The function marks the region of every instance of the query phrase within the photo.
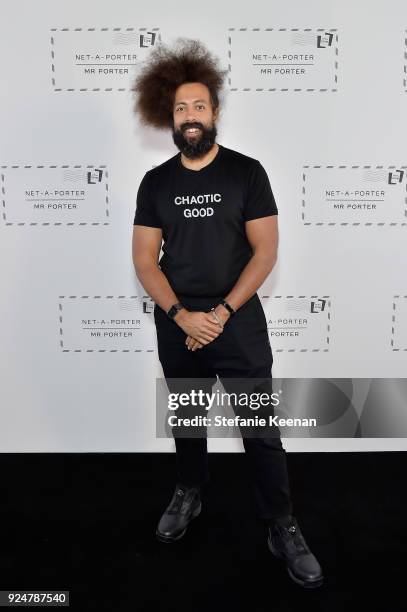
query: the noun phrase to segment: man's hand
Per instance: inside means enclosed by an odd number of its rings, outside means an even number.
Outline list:
[[[187,335],[197,340],[200,344],[205,345],[215,339],[223,330],[220,324],[215,321],[213,316],[208,313],[199,311],[189,311],[185,308],[183,308],[176,315],[174,319]]]
[[[186,345],[188,349],[194,351],[203,347],[204,345],[190,336],[188,336],[186,340]]]
[[[221,321],[223,325],[227,322],[230,317],[230,314],[226,308],[220,304],[216,306],[215,311]],[[205,345],[191,335],[187,335],[186,344],[188,349],[193,351],[203,347]],[[214,322],[217,323],[218,328],[220,327],[212,313],[210,311],[208,313]]]

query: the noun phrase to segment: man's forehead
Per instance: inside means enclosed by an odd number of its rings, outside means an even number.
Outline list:
[[[208,102],[210,98],[209,90],[205,84],[197,82],[185,82],[178,87],[175,93],[175,101],[180,104],[184,104],[188,103],[188,101],[193,103],[200,102]]]
[[[176,103],[179,104],[187,104],[187,102],[188,98],[183,95],[182,97],[183,99],[181,100],[177,100],[176,98]],[[198,102],[208,102],[208,100],[207,99],[199,98],[197,99],[191,99],[191,102],[195,103]]]

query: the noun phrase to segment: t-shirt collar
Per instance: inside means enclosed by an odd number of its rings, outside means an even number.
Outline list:
[[[212,161],[208,164],[199,170],[194,170],[187,168],[182,164],[181,157],[181,152],[178,153],[177,158],[177,164],[180,170],[185,172],[186,174],[193,175],[202,175],[214,168],[218,163],[222,153],[223,146],[217,142],[218,146],[218,151],[216,155]]]

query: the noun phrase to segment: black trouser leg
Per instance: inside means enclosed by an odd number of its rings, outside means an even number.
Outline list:
[[[190,486],[202,486],[209,481],[209,470],[207,446],[207,434],[206,427],[204,426],[190,428],[186,427],[184,432],[179,427],[173,426],[172,431],[176,449],[176,457],[178,482]],[[171,380],[166,367],[166,374],[167,384],[170,392],[185,393],[190,393],[193,389],[197,391],[201,389],[206,393],[210,393],[212,389],[211,385],[201,384],[195,379],[205,378],[205,372],[197,373],[191,380],[185,379],[185,370],[183,370],[181,387],[178,381]],[[185,409],[178,407],[176,416],[180,418],[187,418],[193,416]],[[193,415],[203,416],[207,415],[204,408],[194,409]],[[181,373],[177,375],[181,378]]]
[[[174,321],[170,321],[164,312],[157,307],[154,313],[157,331],[159,357],[166,380],[172,377],[213,379],[214,385],[217,373],[228,393],[231,385],[225,378],[267,378],[272,384],[271,369],[272,359],[271,348],[268,341],[266,321],[259,300],[256,298],[244,305],[226,325],[222,334],[212,343],[194,352],[188,351],[185,345],[186,335]],[[277,428],[275,437],[242,437],[254,493],[255,511],[257,516],[264,521],[292,513],[286,454]],[[183,438],[175,437],[179,480],[185,484],[198,485],[209,480],[207,441],[206,435],[199,438]],[[206,310],[219,302],[214,300],[191,300],[184,304],[193,310]]]
[[[248,463],[249,473],[254,493],[255,511],[258,518],[266,522],[271,519],[293,513],[287,466],[286,452],[283,447],[278,426],[273,427],[273,437],[245,437],[242,431],[242,438]],[[230,394],[237,389],[233,383],[232,378],[264,378],[270,384],[262,387],[263,392],[267,387],[267,393],[272,393],[271,366],[249,370],[223,369],[217,373],[226,391]],[[251,383],[243,386],[245,392],[250,393]],[[268,411],[274,415],[273,409]]]
[[[198,353],[189,351],[185,345],[186,335],[174,321],[169,321],[164,313],[155,309],[155,318],[157,333],[159,358],[167,385],[170,392],[188,392],[193,388],[197,388],[196,379],[211,379],[213,385],[216,381],[216,376],[213,375],[213,371],[200,360]],[[190,486],[201,486],[210,480],[207,447],[206,427],[200,429],[201,436],[191,437],[181,437],[175,434],[172,428],[176,451],[177,473],[178,482]],[[211,392],[211,383],[199,386],[207,392]],[[177,413],[181,416],[182,410],[178,409]]]
[[[175,440],[178,482],[190,486],[202,486],[209,481],[209,471],[207,445],[207,429],[205,425],[181,428],[176,426],[172,427],[172,433]],[[167,382],[170,392],[176,389],[176,393],[186,393],[190,394],[193,389],[197,392],[201,390],[205,393],[211,393],[216,377],[211,377],[209,372],[203,367],[196,368],[194,377],[189,371],[190,378],[185,378],[185,369],[181,369],[183,374],[179,373],[180,381],[167,376],[169,371],[174,372],[174,368],[165,367]],[[193,416],[207,417],[207,412],[204,406],[194,407],[192,414],[189,406],[185,407],[179,406],[176,412],[177,418],[189,418]]]

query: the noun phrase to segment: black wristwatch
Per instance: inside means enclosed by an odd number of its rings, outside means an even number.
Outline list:
[[[176,302],[167,312],[167,316],[168,314],[169,318],[174,319],[175,315],[179,312],[179,310],[183,309],[184,307],[180,302]]]
[[[229,303],[225,301],[226,300],[222,298],[219,302],[221,304],[228,310],[231,316],[235,314],[236,312]]]

